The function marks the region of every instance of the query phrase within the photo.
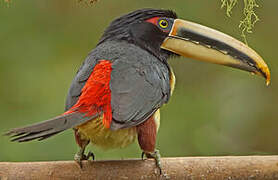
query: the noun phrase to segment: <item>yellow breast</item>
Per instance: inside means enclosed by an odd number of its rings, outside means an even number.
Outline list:
[[[104,127],[102,121],[102,117],[99,117],[81,125],[77,127],[76,127],[83,138],[89,139],[92,144],[100,147],[104,149],[123,148],[130,144],[134,142],[134,141],[137,137],[137,134],[136,127],[133,127],[124,129],[120,129],[115,131],[111,131],[111,130]]]
[[[102,117],[101,117],[94,119],[76,127],[77,130],[81,137],[81,139],[88,140],[94,145],[95,145],[104,149],[123,148],[134,142],[137,137],[137,132],[136,127],[133,127],[124,129],[120,129],[115,131],[111,131],[110,129],[105,128],[102,122]],[[156,124],[157,130],[158,131],[160,123],[160,110],[158,109],[154,114],[154,119]]]

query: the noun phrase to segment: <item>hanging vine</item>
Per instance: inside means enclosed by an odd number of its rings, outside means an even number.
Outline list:
[[[244,4],[244,7],[243,12],[244,18],[240,21],[239,26],[240,31],[241,29],[241,35],[243,38],[246,44],[247,44],[246,32],[247,33],[252,33],[252,29],[253,29],[257,21],[259,21],[259,17],[256,14],[254,9],[259,7],[259,6],[256,1],[257,0],[243,0]],[[221,0],[221,8],[225,8],[226,6],[226,13],[228,17],[231,17],[232,11],[232,10],[234,7],[238,2],[238,0]]]

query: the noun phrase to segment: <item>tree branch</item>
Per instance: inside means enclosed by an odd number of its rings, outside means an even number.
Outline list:
[[[39,180],[48,179],[156,179],[160,178],[158,171],[153,160],[120,160],[116,161],[84,161],[82,171],[75,162],[71,161],[35,162],[0,162],[0,180],[13,179],[41,179]],[[229,156],[225,157],[192,157],[170,158],[162,158],[162,165],[164,173],[169,179],[204,179],[208,180],[221,179],[278,179],[278,156]]]

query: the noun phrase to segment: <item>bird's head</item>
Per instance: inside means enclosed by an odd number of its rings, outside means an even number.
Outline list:
[[[134,44],[151,53],[162,61],[166,61],[170,55],[179,55],[190,58],[240,69],[262,76],[266,79],[267,85],[270,81],[270,72],[267,65],[259,55],[252,49],[243,43],[230,36],[216,30],[191,22],[179,19],[177,19],[176,13],[170,10],[145,9],[141,9],[122,16],[114,20],[105,31],[98,44],[100,44],[106,41],[125,41]]]

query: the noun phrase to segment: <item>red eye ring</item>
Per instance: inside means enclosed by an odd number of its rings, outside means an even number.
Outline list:
[[[168,19],[161,17],[154,17],[149,19],[148,19],[144,22],[148,22],[151,23],[159,28],[164,32],[168,33],[170,30],[171,21],[168,20]]]
[[[157,25],[157,23],[160,17],[155,17],[151,18],[145,21],[151,23],[155,25]]]

